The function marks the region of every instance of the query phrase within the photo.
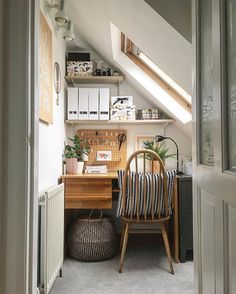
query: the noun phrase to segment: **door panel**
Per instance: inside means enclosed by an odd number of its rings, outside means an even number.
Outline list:
[[[213,120],[214,116],[213,107],[213,80],[212,76],[213,72],[213,63],[212,40],[212,0],[199,0],[199,6],[200,14],[199,18],[200,22],[199,33],[200,42],[199,47],[200,54],[199,69],[199,78],[201,86],[199,90],[201,98],[199,102],[199,113],[200,149],[200,163],[210,166],[214,166],[214,153],[213,130]]]
[[[226,92],[228,103],[228,137],[226,149],[228,152],[227,168],[235,172],[236,172],[236,0],[226,0],[226,12],[225,10],[226,19],[225,23],[226,29],[226,68],[227,82],[226,80],[227,87]]]
[[[228,286],[229,290],[228,293],[231,294],[235,294],[236,288],[236,233],[236,209],[228,204],[228,210],[227,208],[228,213],[228,217],[227,221],[228,227],[228,234],[227,239],[228,246],[226,247],[226,251],[228,251],[227,257],[228,265]]]
[[[202,266],[202,293],[215,293],[215,266],[216,268],[215,261],[216,257],[215,240],[215,222],[214,224],[215,216],[215,208],[214,197],[205,191],[201,189],[201,238],[202,258],[201,262]]]
[[[223,201],[217,196],[208,192],[208,191],[201,189],[200,192],[200,220],[201,226],[199,240],[200,238],[201,258],[201,279],[200,283],[201,287],[201,293],[222,293],[223,289],[223,282],[222,277],[224,272],[223,259],[224,250],[223,249]]]
[[[194,62],[193,91],[193,187],[194,241],[194,264],[195,294],[231,294],[236,293],[236,196],[236,153],[236,128],[236,110],[235,101],[236,81],[236,0],[193,0],[193,58]],[[211,138],[208,151],[206,153],[207,140],[209,132]],[[213,111],[209,115],[210,120],[205,116],[207,109]],[[213,154],[211,162],[209,155]],[[212,99],[208,98],[212,95]]]

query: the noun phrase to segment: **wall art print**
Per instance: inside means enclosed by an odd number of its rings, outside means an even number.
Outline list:
[[[40,12],[40,39],[39,58],[40,62],[39,63],[39,119],[49,124],[53,124],[53,92],[52,88],[53,84],[52,77],[52,33],[48,24],[42,12]]]

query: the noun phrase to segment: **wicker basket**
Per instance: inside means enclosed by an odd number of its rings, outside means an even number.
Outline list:
[[[88,217],[78,218],[72,227],[69,233],[68,240],[68,248],[70,257],[82,261],[100,261],[108,259],[112,257],[116,254],[117,250],[117,240],[114,225],[110,217]]]

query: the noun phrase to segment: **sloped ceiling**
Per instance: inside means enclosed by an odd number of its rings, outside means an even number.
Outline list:
[[[159,14],[169,23],[185,38],[191,43],[192,41],[191,14],[191,0],[177,0],[179,1],[173,0],[144,0]]]
[[[112,49],[110,25],[112,23],[118,27],[123,32],[161,68],[173,79],[189,93],[191,94],[191,44],[169,24],[149,5],[143,0],[70,0],[66,2],[66,9],[68,14],[73,21],[77,38],[68,46],[73,48],[75,45],[81,46],[80,41],[85,40],[90,47],[104,60],[115,68],[121,69],[118,63],[113,60]],[[140,84],[136,82],[133,78],[126,75],[126,80],[130,83],[149,100],[154,101],[148,92],[144,90]]]

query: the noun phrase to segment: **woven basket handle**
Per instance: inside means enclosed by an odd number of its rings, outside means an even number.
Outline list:
[[[100,210],[100,221],[102,219],[103,213],[102,209],[95,209],[91,209],[91,211],[88,218],[90,220],[94,211],[95,210]]]

